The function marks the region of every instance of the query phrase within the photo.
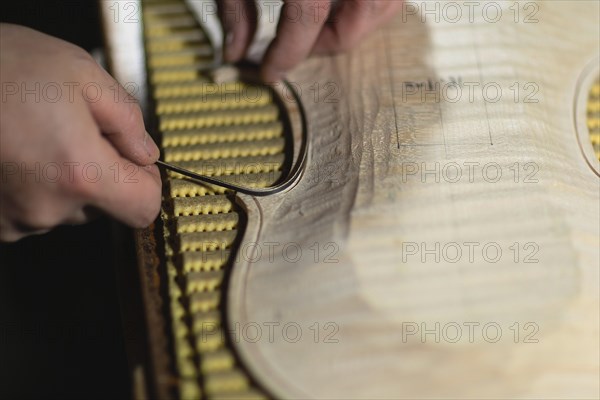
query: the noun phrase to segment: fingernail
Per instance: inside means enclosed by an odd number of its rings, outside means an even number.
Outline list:
[[[160,151],[158,147],[154,141],[146,131],[143,141],[143,143],[149,157],[153,158],[157,158],[160,154]]]

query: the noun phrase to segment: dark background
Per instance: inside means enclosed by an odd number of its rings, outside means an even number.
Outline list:
[[[28,238],[13,244],[0,244],[0,398],[57,398],[98,399],[131,398],[116,279],[116,256],[112,240],[113,223],[104,217],[92,223],[78,227],[62,227],[45,235]],[[88,50],[103,46],[97,3],[93,1],[13,1],[1,1],[0,21],[21,24],[72,42]]]

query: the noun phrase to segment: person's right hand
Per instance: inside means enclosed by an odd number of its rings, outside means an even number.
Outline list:
[[[148,226],[158,214],[161,201],[161,186],[159,170],[153,163],[159,158],[159,150],[145,129],[140,108],[125,90],[83,50],[74,45],[30,29],[18,25],[0,24],[0,74],[2,89],[0,124],[0,162],[1,168],[0,197],[0,241],[14,241],[30,234],[45,232],[60,224],[79,224],[88,220],[91,211],[100,210],[134,227]]]

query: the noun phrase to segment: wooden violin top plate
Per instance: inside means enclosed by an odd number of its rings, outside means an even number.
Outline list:
[[[295,187],[281,194],[259,199],[239,196],[248,214],[247,228],[231,278],[228,296],[229,327],[243,363],[266,389],[277,397],[295,398],[536,397],[598,397],[599,332],[600,182],[579,148],[574,119],[575,94],[584,68],[599,55],[598,2],[547,1],[523,4],[500,4],[502,17],[494,23],[481,6],[454,23],[423,12],[418,3],[408,9],[350,53],[308,60],[288,78],[297,87],[308,122],[311,150],[305,172]]]

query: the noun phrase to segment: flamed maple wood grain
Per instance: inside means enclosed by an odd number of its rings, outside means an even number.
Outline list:
[[[236,348],[254,376],[279,398],[552,397],[599,397],[599,344],[599,180],[583,159],[574,131],[573,108],[576,85],[585,66],[599,54],[598,2],[539,1],[538,23],[516,23],[508,16],[493,24],[478,17],[474,23],[421,22],[419,15],[402,15],[350,53],[307,60],[289,78],[302,87],[302,100],[309,122],[311,152],[306,171],[296,186],[284,194],[258,199],[239,196],[248,213],[248,228],[241,247],[257,243],[263,254],[254,253],[255,263],[240,258],[233,271],[228,304],[230,328],[256,323],[263,327],[262,337],[254,343],[241,336]],[[498,102],[486,102],[477,90],[473,99],[454,102],[406,95],[406,82],[448,81],[452,77],[481,84],[496,82],[504,91]],[[415,243],[429,246],[467,242],[498,244],[504,252],[498,262],[487,262],[476,249],[474,263],[465,254],[456,262],[403,255],[403,245]],[[472,182],[465,176],[454,184],[441,177],[410,175],[424,164],[429,168],[458,164],[466,175],[465,163],[479,163]],[[461,325],[463,338],[457,342],[409,334],[408,328],[424,323],[427,328]],[[477,329],[472,344],[467,339],[467,323],[496,323],[503,331],[498,343],[489,343]],[[274,341],[268,340],[268,323],[297,323],[303,330],[301,339],[292,343],[275,330]],[[322,88],[333,82],[340,90],[335,103],[316,101],[309,87],[316,83]],[[517,82],[523,92],[525,83],[537,84],[536,103],[515,101],[509,87]],[[322,248],[330,242],[339,247],[334,263],[314,262],[311,244],[321,245],[320,262],[328,252]],[[301,261],[287,262],[280,251],[286,243],[296,243],[305,253]],[[504,176],[495,183],[485,179],[481,167],[495,162]],[[324,323],[338,325],[337,343],[324,343]],[[526,243],[538,246],[534,263],[522,263]],[[524,323],[539,328],[533,337],[539,343],[524,343]],[[524,183],[525,165],[536,169],[533,183]],[[520,262],[515,262],[510,247],[515,242],[521,246]],[[317,344],[310,327],[317,321],[322,328]],[[520,323],[520,338],[516,344],[510,326]],[[522,174],[515,183],[510,167],[517,163]],[[280,243],[269,261],[268,243]],[[505,11],[514,3],[500,3]]]
[[[285,193],[259,199],[238,196],[249,217],[241,249],[263,251],[239,256],[228,287],[229,328],[238,332],[233,341],[245,366],[262,385],[278,398],[420,398],[443,397],[499,398],[599,398],[599,346],[600,182],[579,148],[575,126],[582,126],[574,109],[579,82],[592,82],[581,75],[584,70],[598,71],[599,36],[598,1],[555,1],[519,2],[520,23],[513,23],[515,1],[497,1],[505,14],[497,24],[484,21],[480,5],[471,24],[466,13],[458,23],[421,21],[421,14],[404,13],[349,54],[309,59],[288,78],[299,85],[309,126],[311,150],[307,168],[297,185]],[[456,262],[406,255],[402,247],[414,243],[427,246],[472,243],[500,245],[504,255],[495,263],[484,260],[479,250],[473,263],[465,254]],[[124,48],[123,41],[140,42],[140,32],[131,28],[124,34],[114,33],[107,38],[115,75],[123,82],[145,82],[140,53]],[[408,93],[407,83],[440,82],[451,78],[480,85],[471,102],[465,85],[460,101],[436,100],[431,93],[424,99]],[[461,325],[463,337],[458,341],[410,334],[409,328]],[[478,162],[472,182],[467,175],[455,183],[443,177],[419,176],[423,168],[460,166],[464,176]],[[489,343],[477,329],[472,344],[468,339],[468,324],[496,323],[503,331],[498,343]],[[481,86],[496,82],[504,91],[498,102],[484,102]],[[284,339],[280,328],[291,321],[302,328],[302,336],[296,343]],[[290,263],[282,257],[282,246],[292,243],[302,248],[303,259]],[[262,336],[255,342],[245,339],[243,328],[262,326]],[[337,247],[333,263],[313,262],[315,241],[320,247],[320,262]],[[481,167],[499,165],[503,178],[492,184],[494,168],[484,178]],[[537,245],[534,263],[522,263],[528,242]],[[327,343],[325,326],[329,321],[339,328],[333,337],[338,343]],[[537,343],[525,343],[527,322],[534,324]],[[515,263],[510,245],[520,244],[520,262]],[[534,8],[536,23],[522,23]],[[321,326],[318,344],[314,340],[314,322]],[[510,326],[520,323],[518,344]],[[208,20],[208,31],[218,29],[214,19]],[[269,248],[274,242],[279,244],[270,260]],[[332,83],[340,91],[327,98]],[[519,89],[519,101],[514,102],[514,83]],[[269,324],[275,328],[273,340],[269,340]],[[311,87],[320,87],[318,102]],[[515,162],[521,174],[514,182]],[[202,1],[189,3],[201,10]]]

